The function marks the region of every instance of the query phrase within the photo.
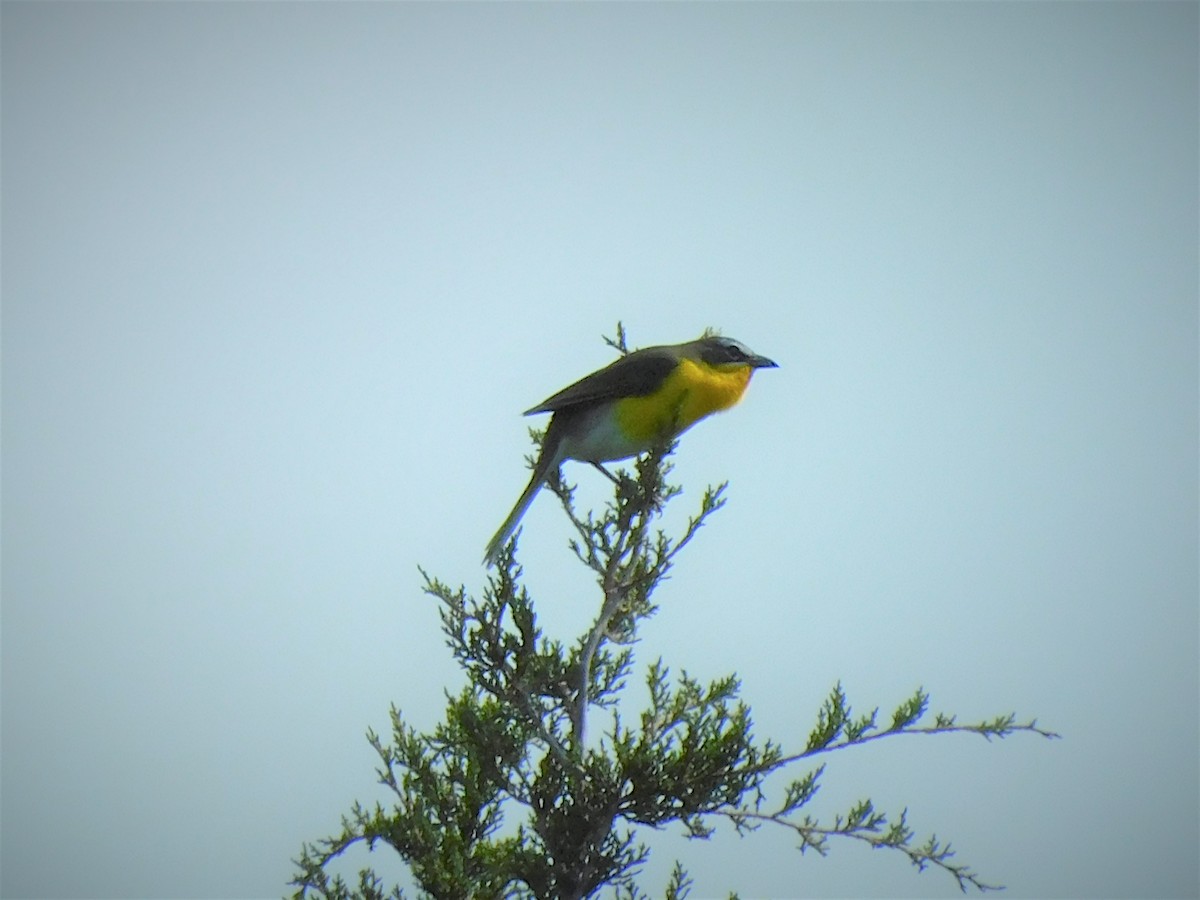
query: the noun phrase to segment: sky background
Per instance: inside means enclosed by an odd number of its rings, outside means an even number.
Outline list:
[[[600,338],[623,319],[633,345],[682,342],[713,325],[781,364],[758,375],[740,407],[700,424],[682,440],[675,475],[686,491],[666,519],[680,524],[707,484],[730,479],[729,502],[681,558],[636,651],[705,678],[738,672],[760,736],[800,749],[823,697],[840,678],[855,709],[892,708],[924,684],[935,708],[972,720],[1012,711],[1062,733],[1063,739],[900,738],[834,755],[812,812],[830,817],[864,796],[944,840],[1008,897],[1196,897],[1198,885],[1198,181],[1198,4],[4,4],[1,8],[3,284],[2,894],[6,897],[266,897],[284,894],[301,842],[332,834],[353,800],[378,799],[366,728],[385,730],[392,701],[421,729],[440,720],[445,690],[461,686],[416,568],[480,591],[482,548],[526,482],[527,407],[612,358]],[[709,844],[657,833],[642,887],[659,897],[676,857],[692,871],[696,897],[958,897],[954,879],[844,842],[821,860],[780,831],[739,840],[726,827]],[[546,631],[569,640],[596,614],[597,592],[565,548],[570,530],[548,494],[527,515],[522,559]],[[582,502],[603,500],[605,480],[576,465]],[[346,862],[402,873],[386,851]]]

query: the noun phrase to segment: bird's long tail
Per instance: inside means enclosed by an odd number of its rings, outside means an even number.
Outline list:
[[[484,564],[489,567],[497,563],[500,553],[511,537],[523,516],[533,501],[545,481],[545,472],[540,465],[534,471],[532,478],[507,518],[489,542],[485,551]]]

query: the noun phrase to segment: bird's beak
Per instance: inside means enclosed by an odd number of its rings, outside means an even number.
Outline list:
[[[749,365],[753,368],[773,368],[778,367],[778,364],[772,360],[763,356],[755,355],[750,357],[748,361]]]

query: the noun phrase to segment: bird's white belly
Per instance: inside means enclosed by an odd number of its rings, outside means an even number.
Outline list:
[[[562,457],[590,462],[614,461],[629,458],[649,449],[645,444],[631,439],[625,435],[618,426],[610,404],[606,404],[585,414],[581,421],[574,423],[563,443]]]

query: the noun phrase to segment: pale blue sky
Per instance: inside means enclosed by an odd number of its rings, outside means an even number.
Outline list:
[[[385,729],[389,701],[429,728],[457,679],[416,567],[479,591],[481,549],[525,483],[526,407],[612,358],[599,339],[622,318],[635,345],[682,341],[716,325],[782,365],[757,377],[743,405],[689,432],[676,463],[686,493],[668,519],[680,522],[706,483],[730,479],[729,502],[681,560],[637,651],[703,677],[739,672],[761,736],[798,748],[825,693],[840,678],[858,708],[893,705],[924,684],[936,708],[975,718],[1015,710],[1063,733],[1063,741],[886,740],[833,758],[814,811],[828,816],[865,796],[954,842],[962,859],[1017,897],[1197,896],[1198,886],[1197,279],[1197,4],[0,4],[3,272],[2,894],[6,897],[262,897],[282,894],[301,842],[331,833],[352,800],[376,798],[365,728]],[[830,858],[800,857],[786,833],[737,838],[724,831],[707,844],[659,834],[643,886],[658,896],[675,857],[696,877],[696,896],[958,896],[949,876],[917,873],[900,857],[834,844]],[[569,530],[546,495],[527,516],[523,557],[546,629],[568,639],[593,615],[596,597],[564,548]],[[603,498],[605,481],[577,466],[583,500]]]

